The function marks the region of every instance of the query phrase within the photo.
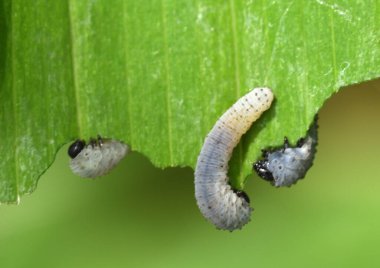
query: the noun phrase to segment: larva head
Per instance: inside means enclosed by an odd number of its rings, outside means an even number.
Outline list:
[[[265,160],[260,160],[255,163],[254,163],[253,167],[254,169],[260,177],[268,181],[273,181],[273,176],[272,172],[268,170],[268,163],[267,159],[263,159]]]
[[[248,203],[250,203],[250,200],[248,194],[241,190],[234,190],[236,189],[232,190],[235,192],[238,197],[242,198]]]
[[[83,149],[85,146],[85,141],[77,139],[74,143],[73,142],[70,146],[68,150],[68,154],[72,159],[76,157]]]

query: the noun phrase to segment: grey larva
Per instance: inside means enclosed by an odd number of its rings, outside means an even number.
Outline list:
[[[195,171],[195,195],[198,206],[204,217],[214,224],[219,229],[231,230],[239,229],[250,220],[250,215],[252,210],[249,205],[249,198],[245,192],[232,189],[228,182],[228,163],[231,157],[234,147],[238,144],[241,137],[260,116],[265,111],[269,108],[273,100],[273,95],[270,89],[266,88],[255,88],[240,99],[221,116],[207,136],[205,140],[198,159]]]
[[[286,137],[283,148],[272,150],[263,150],[264,159],[258,161],[254,164],[254,168],[259,176],[266,180],[271,181],[272,184],[277,187],[286,186],[290,186],[305,176],[307,171],[312,165],[316,151],[317,139],[317,115],[305,138],[299,139],[296,147],[290,147]]]
[[[70,162],[70,167],[73,173],[81,177],[88,178],[93,178],[104,175],[107,173],[120,162],[129,151],[129,147],[125,144],[119,141],[111,139],[102,139],[99,135],[97,139],[90,139],[90,142],[86,145],[85,141],[81,140],[77,140],[69,147],[68,152],[69,156],[72,158]]]

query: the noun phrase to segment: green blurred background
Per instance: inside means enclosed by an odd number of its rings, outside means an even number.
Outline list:
[[[232,233],[217,230],[202,217],[196,205],[193,195],[193,171],[189,168],[170,168],[163,171],[152,166],[147,158],[137,153],[132,153],[108,176],[95,180],[81,179],[70,173],[66,153],[67,145],[60,151],[52,167],[41,177],[38,188],[32,195],[23,197],[20,205],[0,205],[0,267],[231,267],[380,267],[380,156],[380,79],[346,88],[329,100],[320,112],[319,145],[315,163],[306,178],[293,187],[284,189],[277,189],[253,175],[246,186],[254,211],[251,222],[241,230]]]

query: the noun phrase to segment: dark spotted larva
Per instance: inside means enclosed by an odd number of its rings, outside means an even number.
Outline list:
[[[270,89],[266,88],[255,88],[240,99],[221,116],[205,139],[204,144],[199,155],[195,171],[195,196],[199,207],[203,215],[218,228],[231,231],[240,228],[250,220],[250,215],[252,210],[249,205],[249,198],[245,192],[232,189],[228,182],[228,163],[231,157],[233,149],[239,142],[242,136],[250,127],[252,123],[258,119],[263,112],[269,108],[273,100],[273,95]]]
[[[253,166],[258,175],[264,179],[270,181],[275,187],[290,186],[306,175],[306,173],[311,166],[313,162],[316,151],[317,141],[317,115],[305,138],[298,140],[296,147],[290,147],[286,137],[283,148],[272,150],[263,150],[263,155],[264,159],[256,162]]]
[[[104,175],[119,163],[129,151],[129,147],[125,144],[119,141],[111,139],[102,139],[99,135],[97,139],[91,139],[88,145],[82,140],[77,140],[71,144],[68,150],[68,155],[72,158],[70,162],[70,167],[73,173],[81,177],[88,178],[93,178]]]

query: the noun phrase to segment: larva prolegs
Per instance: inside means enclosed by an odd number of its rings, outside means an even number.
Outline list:
[[[273,94],[269,88],[255,88],[240,99],[219,118],[212,129],[206,137],[198,159],[195,171],[195,195],[198,206],[205,218],[214,224],[217,228],[231,231],[240,228],[250,220],[250,215],[252,210],[249,205],[249,197],[243,192],[239,192],[232,189],[228,182],[228,163],[231,157],[233,150],[239,142],[242,136],[261,115],[265,111],[269,108],[273,100]]]

